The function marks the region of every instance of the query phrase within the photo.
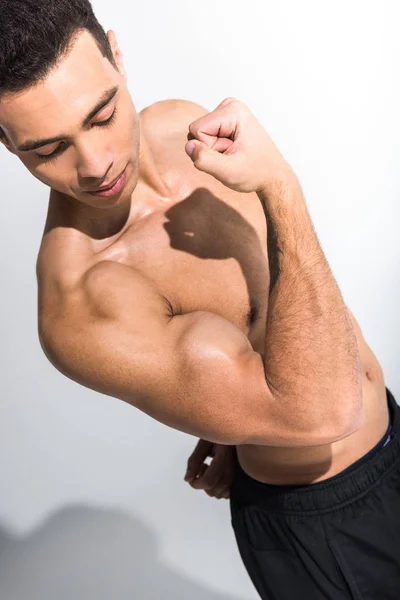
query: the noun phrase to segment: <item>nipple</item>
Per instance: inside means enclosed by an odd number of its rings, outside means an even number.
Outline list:
[[[372,369],[368,369],[366,372],[366,376],[368,380],[372,381],[374,378],[373,374],[373,370]]]

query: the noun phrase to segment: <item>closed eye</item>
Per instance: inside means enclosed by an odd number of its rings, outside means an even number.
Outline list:
[[[36,154],[37,158],[41,161],[45,162],[49,162],[63,152],[68,146],[65,142],[61,142],[57,148],[50,154],[46,155]]]
[[[65,142],[61,142],[57,148],[51,153],[47,155],[36,154],[37,158],[41,161],[45,162],[49,162],[54,159],[68,148],[69,145]],[[92,124],[92,127],[106,127],[112,125],[115,120],[117,112],[117,109],[115,108],[113,113],[107,120],[95,123]]]
[[[112,114],[107,120],[91,124],[93,125],[91,126],[101,127],[105,127],[112,124],[115,120],[117,112],[117,109],[115,108]]]

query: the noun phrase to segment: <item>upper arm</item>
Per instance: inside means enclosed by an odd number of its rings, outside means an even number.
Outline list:
[[[267,390],[264,379],[264,387],[250,398],[249,390],[255,391],[255,381],[246,381],[237,362],[245,364],[246,358],[252,351],[246,337],[230,323],[214,314],[196,312],[172,317],[168,302],[141,274],[119,263],[101,262],[91,269],[79,287],[71,296],[67,307],[62,310],[68,317],[57,319],[59,325],[42,328],[41,340],[44,351],[54,366],[68,377],[87,387],[130,403],[165,424],[188,433],[223,443],[244,443],[259,426],[260,414],[256,411],[262,409],[262,396]]]
[[[231,444],[255,443],[275,445],[304,445],[304,431],[295,433],[289,427],[292,416],[276,403],[266,382],[262,357],[254,351],[245,335],[231,323],[213,313],[201,312],[172,316],[166,299],[139,273],[121,264],[105,261],[92,268],[71,298],[64,312],[68,317],[60,318],[58,326],[43,332],[41,339],[43,347],[50,361],[65,375],[87,387],[130,403],[162,423],[190,434],[216,442]]]

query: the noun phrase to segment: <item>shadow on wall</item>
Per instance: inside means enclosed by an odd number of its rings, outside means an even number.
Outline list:
[[[208,589],[175,572],[161,562],[158,556],[156,540],[152,532],[139,521],[123,513],[95,508],[71,507],[57,512],[35,531],[23,538],[13,538],[0,526],[0,596],[1,600],[117,600],[205,600],[238,600]]]

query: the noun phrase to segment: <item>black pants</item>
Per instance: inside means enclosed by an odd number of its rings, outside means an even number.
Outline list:
[[[366,455],[339,474],[323,481],[307,485],[283,486],[260,483],[247,475],[237,462],[235,476],[231,491],[231,507],[232,523],[242,560],[261,598],[271,600],[400,600],[400,409],[389,390],[386,391],[390,415],[389,430],[382,440]]]

